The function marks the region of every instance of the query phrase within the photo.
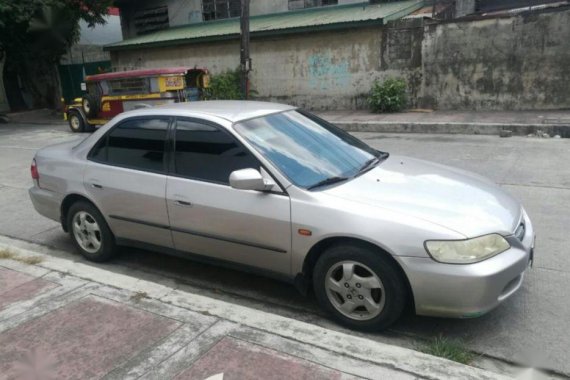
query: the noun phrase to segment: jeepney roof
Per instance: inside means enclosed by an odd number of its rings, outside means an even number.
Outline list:
[[[185,74],[187,72],[191,70],[198,70],[208,72],[208,70],[204,68],[192,67],[187,67],[182,66],[178,67],[159,68],[147,69],[141,69],[137,70],[121,71],[99,74],[86,76],[86,81],[89,82],[127,78],[140,77],[151,77],[165,75]]]

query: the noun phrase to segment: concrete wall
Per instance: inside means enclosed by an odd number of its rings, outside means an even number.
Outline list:
[[[426,27],[423,42],[423,79],[420,102],[422,106],[443,109],[553,109],[570,107],[570,10],[524,14],[508,18],[499,18],[440,24]]]
[[[459,18],[470,14],[474,13],[476,9],[476,0],[456,0],[455,9],[455,17]]]
[[[408,83],[410,107],[445,109],[481,109],[492,110],[515,109],[549,109],[570,108],[570,9],[499,18],[477,19],[459,22],[432,23],[425,26],[422,20],[403,20],[385,27],[373,27],[283,36],[278,38],[258,37],[251,40],[251,54],[253,62],[252,85],[262,99],[280,101],[314,109],[353,109],[366,107],[366,96],[375,78],[403,77]],[[205,66],[214,74],[238,67],[240,42],[236,39],[217,43],[184,45],[167,48],[149,48],[111,53],[113,66],[118,69],[180,65]]]
[[[414,82],[421,64],[420,53],[421,43],[415,42],[407,31],[385,30],[377,27],[340,31],[305,34],[293,35],[276,38],[257,38],[252,40],[251,51],[253,70],[250,77],[253,87],[263,99],[281,101],[315,109],[358,108],[365,107],[365,98],[373,80],[391,75],[402,75]],[[236,68],[239,63],[239,40],[214,43],[187,45],[168,48],[158,48],[117,52],[112,53],[113,66],[119,70],[143,67],[156,67],[178,65],[205,66],[214,74]]]
[[[252,16],[273,13],[284,12],[288,11],[288,0],[250,0],[250,15]]]

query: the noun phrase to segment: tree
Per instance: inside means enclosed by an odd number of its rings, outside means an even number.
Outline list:
[[[105,23],[105,16],[114,0],[0,0],[0,57],[6,57],[4,78],[7,89],[17,87],[19,77],[24,86],[30,93],[36,105],[52,108],[56,108],[59,103],[60,89],[57,65],[61,58],[80,37],[79,21],[84,20],[90,27]],[[10,102],[13,109],[23,108],[24,103],[17,91],[11,91],[13,96]]]

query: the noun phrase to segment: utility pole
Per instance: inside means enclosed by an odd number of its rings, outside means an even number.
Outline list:
[[[249,8],[250,0],[241,0],[241,7],[240,28],[241,34],[240,57],[240,72],[241,70],[240,86],[243,99],[248,99],[249,91],[249,87],[248,74],[251,69],[251,60],[249,54]]]

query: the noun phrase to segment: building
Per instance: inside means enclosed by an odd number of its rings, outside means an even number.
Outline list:
[[[91,27],[83,20],[79,21],[80,35],[79,41],[70,48],[67,54],[63,56],[58,67],[63,98],[68,105],[74,98],[81,96],[83,92],[81,88],[81,84],[84,80],[85,76],[99,73],[111,70],[111,66],[110,53],[103,50],[103,46],[121,41],[122,37],[121,22],[118,8],[109,8],[109,13],[105,18],[106,23],[102,25],[98,25]]]
[[[570,107],[570,66],[566,64],[570,59],[570,6],[568,1],[536,0],[440,0],[434,1],[412,0],[389,1],[375,0],[251,0],[251,40],[250,53],[252,60],[251,84],[260,99],[284,102],[311,109],[353,109],[366,107],[367,95],[375,79],[401,77],[408,83],[409,107],[448,109],[547,109]],[[239,66],[239,0],[116,0],[121,12],[121,26],[124,40],[104,47],[110,52],[113,70],[121,70],[184,65],[206,67],[215,75]],[[513,4],[523,8],[511,13],[507,7]]]
[[[294,0],[251,0],[251,54],[253,70],[250,74],[251,83],[260,98],[297,104],[309,108],[352,108],[364,106],[366,94],[373,79],[380,76],[380,65],[386,66],[413,59],[415,46],[404,35],[401,47],[391,46],[391,62],[382,64],[379,59],[382,47],[382,31],[379,27],[419,9],[424,3],[420,0],[397,1],[378,4],[367,2],[320,0],[302,1]],[[117,2],[121,10],[124,41],[105,47],[110,51],[113,68],[118,70],[181,65],[206,67],[214,74],[238,68],[239,62],[239,19],[233,10],[240,1],[228,0],[222,1],[197,0],[185,2],[172,1],[161,7],[147,8],[139,2]],[[228,6],[221,10],[220,3]],[[137,7],[129,8],[132,3]]]

